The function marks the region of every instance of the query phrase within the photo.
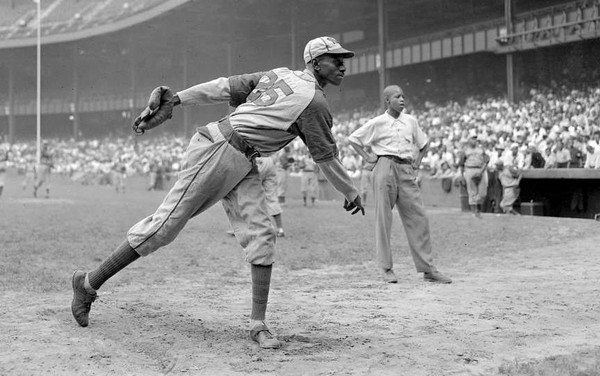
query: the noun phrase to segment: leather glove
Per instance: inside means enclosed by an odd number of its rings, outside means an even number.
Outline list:
[[[365,211],[363,206],[362,205],[362,201],[360,195],[356,195],[358,196],[353,200],[355,201],[350,202],[346,199],[344,200],[344,204],[343,208],[347,211],[351,211],[354,210],[351,214],[353,215],[361,211],[363,216],[364,214],[365,216]]]
[[[174,104],[174,94],[170,88],[166,86],[159,86],[152,91],[147,106],[135,120],[132,129],[138,134],[143,134],[145,131],[156,127],[172,117],[172,115]]]

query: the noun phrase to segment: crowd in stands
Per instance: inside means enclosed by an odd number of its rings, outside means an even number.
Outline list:
[[[84,184],[110,184],[114,173],[124,174],[128,176],[137,175],[155,175],[167,177],[181,168],[179,164],[188,143],[183,138],[164,136],[152,138],[145,138],[132,136],[127,138],[113,138],[82,140],[67,140],[53,139],[47,140],[53,153],[53,173],[67,177],[74,181]],[[30,165],[35,164],[36,150],[35,142],[13,144],[10,149],[10,164],[20,171],[26,171]]]
[[[430,149],[423,161],[421,167],[426,176],[442,177],[457,173],[459,156],[465,142],[471,135],[476,135],[490,159],[489,165],[491,169],[500,158],[506,166],[512,166],[518,169],[537,168],[591,168],[600,169],[600,85],[574,88],[555,84],[545,88],[531,89],[527,99],[511,105],[505,98],[468,99],[463,103],[451,102],[442,106],[427,102],[420,109],[415,106],[406,109],[415,116],[430,138]],[[84,184],[102,183],[102,176],[108,176],[113,171],[122,171],[129,175],[150,175],[159,172],[167,176],[179,170],[179,163],[189,140],[179,137],[164,135],[152,138],[131,136],[127,138],[82,140],[49,140],[51,148],[55,153],[54,172],[68,177]],[[341,113],[334,117],[333,131],[339,143],[340,159],[355,178],[360,175],[362,162],[346,140],[349,134],[382,110],[373,108],[362,108]],[[33,163],[36,155],[36,145],[33,141],[28,143],[17,143],[10,146],[10,164],[24,171],[27,165]],[[291,144],[292,156],[302,157],[306,151],[301,141],[297,139]]]
[[[500,158],[506,166],[513,166],[519,169],[536,168],[591,168],[600,169],[600,85],[592,86],[584,85],[575,89],[562,85],[554,84],[545,88],[531,89],[527,98],[513,105],[504,98],[488,98],[484,99],[468,98],[464,103],[452,102],[442,105],[426,102],[422,109],[412,108],[406,110],[418,118],[419,123],[430,137],[430,150],[423,160],[421,168],[435,176],[456,171],[460,153],[469,136],[476,135],[490,159],[489,165],[491,169]],[[338,115],[334,121],[334,130],[340,143],[341,160],[350,171],[360,172],[361,161],[345,141],[347,136],[369,119],[378,114],[380,110],[362,109]],[[591,82],[598,82],[597,75]]]

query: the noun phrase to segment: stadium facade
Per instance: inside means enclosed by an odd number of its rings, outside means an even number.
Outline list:
[[[421,106],[427,101],[435,102],[458,101],[468,96],[506,96],[513,100],[526,99],[528,87],[558,82],[566,76],[579,80],[589,78],[600,60],[600,1],[454,0],[395,1],[389,0],[243,0],[41,0],[41,101],[42,137],[94,137],[129,134],[131,120],[144,106],[151,89],[161,83],[179,89],[217,77],[261,70],[279,66],[302,69],[302,51],[305,41],[320,35],[333,35],[358,53],[348,64],[348,76],[342,87],[327,89],[334,111],[362,106],[377,106],[380,102],[380,87],[391,82],[402,84],[413,106]],[[36,54],[38,22],[35,3],[27,1],[0,0],[0,121],[0,135],[9,142],[34,138],[36,134]],[[190,134],[196,126],[219,117],[230,111],[225,105],[190,108],[177,112],[168,126],[156,131]]]

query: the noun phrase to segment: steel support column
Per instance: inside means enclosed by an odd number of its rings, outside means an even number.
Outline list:
[[[506,56],[506,66],[507,98],[509,102],[513,103],[515,100],[515,90],[514,63],[513,54],[509,52]],[[512,0],[505,0],[505,17],[506,29],[508,34],[512,34],[513,30],[512,22],[513,14],[512,4]]]
[[[386,53],[387,31],[386,19],[385,6],[385,0],[378,0],[378,50],[380,58],[379,73],[379,82],[380,104],[385,109],[385,104],[383,92],[384,89],[387,84],[387,68]]]

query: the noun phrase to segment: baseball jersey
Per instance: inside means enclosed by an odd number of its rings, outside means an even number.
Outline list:
[[[485,154],[482,148],[478,147],[473,147],[467,146],[464,151],[464,166],[470,168],[480,168],[484,165],[485,161]]]
[[[361,127],[356,130],[349,136],[348,140],[362,146],[370,146],[373,153],[379,156],[386,155],[390,155],[405,159],[414,159],[415,152],[422,149],[426,145],[428,141],[427,135],[421,129],[416,118],[406,113],[401,113],[397,119],[386,112],[370,120]]]
[[[53,156],[50,151],[46,148],[43,148],[41,152],[40,159],[40,163],[48,166],[52,166],[53,164]]]
[[[221,78],[191,87],[177,93],[182,105],[215,103],[227,100],[235,109],[229,116],[229,122],[236,131],[263,156],[268,156],[280,150],[298,136],[307,146],[315,162],[327,162],[337,157],[338,151],[331,129],[333,121],[324,92],[310,71],[293,71],[287,68],[277,68],[270,71],[239,75],[226,78]]]

